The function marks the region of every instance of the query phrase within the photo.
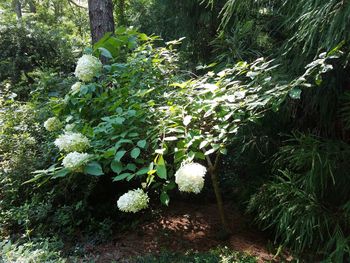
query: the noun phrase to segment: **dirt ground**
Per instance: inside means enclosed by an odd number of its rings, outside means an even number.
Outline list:
[[[267,246],[268,242],[262,233],[252,228],[248,218],[237,210],[231,207],[226,207],[228,220],[231,228],[232,234],[227,240],[220,240],[220,220],[217,209],[216,204],[202,205],[193,205],[183,202],[171,203],[171,208],[165,210],[158,219],[152,222],[142,224],[137,228],[138,232],[125,233],[118,235],[113,238],[113,242],[97,246],[84,248],[94,255],[96,262],[104,263],[111,262],[122,262],[131,257],[143,255],[149,253],[157,253],[165,249],[170,251],[183,252],[190,250],[197,251],[207,251],[220,245],[229,247],[234,250],[243,252],[257,257],[259,262],[281,262],[279,258],[274,258],[274,255],[268,251]],[[288,258],[283,261],[289,261]]]

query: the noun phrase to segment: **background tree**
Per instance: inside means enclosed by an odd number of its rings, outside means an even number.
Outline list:
[[[113,5],[112,0],[102,0],[98,1],[90,0],[88,2],[89,9],[90,27],[91,33],[92,43],[96,43],[100,38],[102,38],[105,33],[110,32],[114,32],[115,27],[114,23],[113,10]]]
[[[18,20],[20,20],[22,17],[22,12],[21,7],[22,9],[21,1],[19,0],[13,0],[12,4],[14,12],[15,12]]]

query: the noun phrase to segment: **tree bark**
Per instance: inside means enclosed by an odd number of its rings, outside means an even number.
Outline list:
[[[221,191],[218,180],[217,173],[217,168],[219,164],[220,154],[221,153],[217,153],[214,164],[208,155],[206,155],[206,159],[209,167],[208,172],[209,173],[211,178],[214,191],[218,207],[220,217],[222,226],[223,233],[221,233],[225,236],[229,236],[231,233],[230,227],[227,221],[225,212],[224,207]]]
[[[113,5],[112,0],[88,0],[89,15],[90,23],[91,36],[93,44],[103,37],[105,33],[110,32],[114,33],[114,28]]]
[[[28,2],[29,6],[29,9],[31,13],[36,13],[36,7],[33,0],[29,0]]]
[[[22,8],[20,0],[13,0],[12,4],[13,6],[13,7],[15,14],[16,12],[17,20],[21,20],[22,16],[22,12],[21,8]]]

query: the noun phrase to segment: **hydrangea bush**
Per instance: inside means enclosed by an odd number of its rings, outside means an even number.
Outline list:
[[[53,177],[60,177],[79,172],[97,176],[104,174],[110,176],[113,181],[137,181],[143,188],[130,191],[120,197],[117,205],[119,209],[125,212],[136,212],[148,207],[148,190],[157,192],[162,203],[168,205],[169,201],[169,193],[177,184],[179,191],[199,194],[203,188],[206,174],[210,176],[219,206],[223,224],[225,225],[222,202],[217,176],[220,162],[220,156],[227,153],[227,147],[233,142],[238,131],[248,123],[257,121],[269,110],[275,110],[287,99],[297,100],[300,95],[300,87],[310,87],[310,76],[318,72],[326,72],[328,68],[326,62],[328,58],[324,56],[308,67],[305,74],[289,83],[282,83],[273,78],[274,62],[259,59],[252,63],[240,62],[230,68],[217,72],[209,72],[201,77],[192,78],[178,70],[176,65],[177,57],[174,47],[176,41],[171,42],[165,47],[154,47],[153,42],[156,38],[151,38],[132,30],[118,29],[115,36],[106,36],[94,46],[93,55],[85,55],[78,60],[75,75],[85,84],[74,84],[70,93],[54,107],[54,114],[65,115],[67,129],[54,141],[63,156],[63,167],[56,167],[52,173]],[[98,59],[101,54],[110,60],[103,66]]]

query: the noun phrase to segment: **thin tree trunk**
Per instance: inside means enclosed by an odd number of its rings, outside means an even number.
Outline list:
[[[28,2],[29,6],[29,9],[31,13],[36,13],[36,7],[33,0],[29,0]]]
[[[125,10],[125,0],[118,0],[118,26],[124,26],[126,25]]]
[[[22,8],[20,0],[13,0],[12,4],[13,6],[13,7],[15,14],[16,12],[17,20],[21,20],[22,16],[22,12],[21,8]]]
[[[219,163],[220,153],[217,153],[215,160],[213,164],[209,156],[205,156],[209,167],[208,172],[211,178],[213,187],[218,207],[220,217],[223,231],[222,235],[227,236],[231,234],[231,231],[229,225],[227,221],[225,212],[224,207],[221,191],[218,180],[217,173],[217,168]]]
[[[114,28],[113,5],[112,0],[88,0],[89,13],[90,23],[91,36],[93,44],[103,37],[105,33],[110,32],[114,33]]]
[[[214,170],[209,169],[209,171],[211,178],[214,191],[216,198],[217,203],[220,217],[223,229],[224,230],[228,233],[230,232],[229,226],[227,221],[224,209],[224,206],[221,191],[219,185],[217,176],[217,172]]]

